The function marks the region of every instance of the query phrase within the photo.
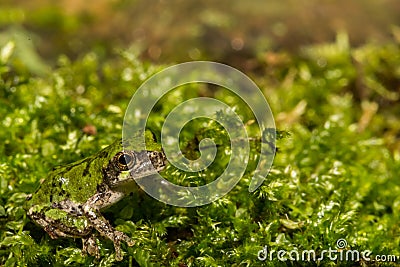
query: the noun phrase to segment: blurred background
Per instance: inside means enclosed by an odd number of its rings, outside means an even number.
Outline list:
[[[36,57],[35,53],[48,65],[54,65],[59,55],[64,54],[73,59],[93,50],[100,56],[107,57],[115,54],[118,49],[133,49],[141,58],[157,62],[167,63],[206,59],[227,63],[243,70],[251,70],[258,67],[254,60],[266,56],[266,51],[289,51],[295,53],[306,45],[334,41],[338,32],[348,32],[350,44],[355,47],[368,42],[384,42],[393,37],[394,25],[400,25],[400,5],[397,0],[355,0],[351,1],[341,0],[313,0],[303,1],[289,0],[271,1],[255,0],[251,1],[227,0],[214,1],[210,0],[195,1],[173,0],[128,1],[124,0],[64,0],[60,1],[42,0],[0,0],[0,44],[11,35],[26,45],[25,53],[32,52],[28,57]]]

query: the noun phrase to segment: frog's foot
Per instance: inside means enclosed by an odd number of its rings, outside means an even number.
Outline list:
[[[88,254],[92,256],[95,256],[96,258],[100,258],[99,248],[96,242],[96,237],[93,235],[91,235],[85,238],[82,238],[83,247],[82,249],[82,253],[85,254],[83,255]]]
[[[115,230],[114,229],[112,234],[113,236],[112,242],[113,241],[116,254],[116,260],[119,261],[123,259],[123,258],[120,247],[120,241],[122,240],[128,244],[128,246],[132,246],[134,245],[134,241],[132,240],[127,236],[123,233],[119,231]]]

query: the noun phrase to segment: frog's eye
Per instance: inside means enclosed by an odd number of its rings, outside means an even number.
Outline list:
[[[135,164],[136,160],[134,153],[130,152],[118,152],[115,157],[117,165],[120,170],[125,170],[123,171],[130,169]]]

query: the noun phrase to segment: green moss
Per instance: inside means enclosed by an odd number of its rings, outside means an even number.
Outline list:
[[[400,255],[399,243],[400,197],[400,159],[398,133],[400,123],[398,113],[400,50],[398,44],[368,45],[353,50],[347,43],[345,36],[340,35],[335,44],[308,47],[303,54],[274,67],[279,83],[273,83],[270,76],[254,76],[256,81],[266,93],[280,130],[277,143],[278,151],[270,174],[262,186],[253,193],[247,191],[255,166],[260,139],[268,143],[268,130],[261,136],[251,124],[252,118],[246,111],[242,118],[253,135],[250,164],[239,184],[226,196],[208,205],[196,208],[179,208],[165,205],[144,194],[129,196],[104,214],[120,230],[125,232],[137,241],[133,248],[122,245],[125,252],[123,265],[138,266],[274,266],[280,263],[277,258],[263,262],[257,259],[258,252],[265,246],[272,250],[316,250],[319,254],[330,247],[335,249],[337,239],[344,238],[349,245],[344,249],[372,250],[373,254],[389,254]],[[0,174],[0,264],[7,266],[26,265],[31,266],[54,265],[115,266],[112,243],[99,238],[102,258],[98,261],[81,255],[81,244],[71,239],[51,240],[45,232],[29,220],[23,208],[27,194],[32,193],[49,170],[58,165],[72,162],[94,153],[121,135],[124,111],[133,93],[145,79],[163,67],[140,62],[129,52],[104,62],[93,52],[73,62],[61,55],[58,64],[47,77],[32,75],[14,65],[12,50],[19,43],[10,43],[1,49],[0,62]],[[211,136],[219,146],[219,152],[229,150],[226,134],[218,122],[198,120],[181,132],[181,147],[188,157],[196,158],[198,154],[197,140]],[[182,101],[201,94],[214,95],[222,100],[229,96],[228,103],[233,102],[230,95],[221,93],[223,89],[189,86],[162,99],[150,116],[149,127],[157,132],[169,111]],[[219,157],[210,169],[199,173],[184,173],[171,167],[163,173],[167,179],[178,184],[200,185],[210,181],[224,168],[228,157]],[[352,262],[331,261],[324,259],[319,265],[353,265]],[[308,266],[308,262],[285,262],[293,265]],[[242,103],[237,101],[236,108],[240,111]]]

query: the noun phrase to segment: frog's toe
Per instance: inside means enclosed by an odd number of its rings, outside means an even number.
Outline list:
[[[96,239],[93,235],[87,238],[82,238],[83,248],[82,250],[83,254],[88,254],[97,258],[100,258],[99,248],[96,242]]]
[[[120,242],[123,241],[127,243],[129,247],[130,246],[133,246],[135,242],[125,234],[124,233],[119,231],[115,231],[114,233],[114,237],[113,239],[116,256],[116,260],[120,262],[123,258],[120,246]]]
[[[133,246],[135,243],[136,242],[132,240],[132,239],[122,232],[117,231],[117,235],[119,235],[118,239],[119,238],[121,240],[122,240],[127,243],[128,246]]]
[[[120,245],[120,240],[117,239],[115,240],[114,241],[115,257],[117,261],[121,261],[123,258]]]

